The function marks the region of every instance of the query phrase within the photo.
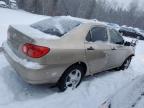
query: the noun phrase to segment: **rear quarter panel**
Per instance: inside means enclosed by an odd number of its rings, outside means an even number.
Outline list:
[[[35,42],[35,44],[49,47],[51,49],[49,53],[45,56],[39,59],[33,59],[28,57],[26,58],[32,61],[37,62],[38,62],[43,65],[51,66],[56,69],[61,69],[56,71],[61,71],[60,73],[64,72],[68,67],[77,62],[83,62],[87,65],[86,57],[85,53],[84,40],[86,36],[88,31],[88,27],[84,24],[77,27],[59,39],[52,40],[48,40],[40,39]]]

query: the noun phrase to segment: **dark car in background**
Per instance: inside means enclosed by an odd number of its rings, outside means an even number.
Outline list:
[[[120,27],[119,25],[114,23],[110,23],[106,22],[107,26],[108,26],[118,31],[119,31]]]
[[[142,40],[144,40],[144,35],[131,28],[125,27],[121,27],[119,31],[123,36],[131,37],[132,38],[136,38]]]

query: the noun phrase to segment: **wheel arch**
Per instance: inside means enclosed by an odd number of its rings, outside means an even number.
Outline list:
[[[74,66],[78,65],[83,67],[85,71],[84,70],[84,75],[86,75],[87,71],[87,64],[84,62],[81,61],[74,63],[64,70],[64,71],[60,77],[58,81],[58,83],[61,78],[65,73],[68,69]]]
[[[125,59],[120,67],[120,68],[123,68],[123,66],[125,62],[128,58],[131,58],[136,55],[132,54],[130,55]],[[123,70],[124,69],[122,69],[122,70]]]
[[[136,56],[133,54],[131,54],[127,57],[126,57],[122,64],[123,65],[126,60],[131,57]]]
[[[86,74],[87,70],[87,64],[84,62],[81,61],[74,63],[67,68],[64,72],[70,68],[70,67],[78,65],[83,67],[85,71],[84,74]]]
[[[86,63],[82,62],[78,62],[74,63],[71,65],[66,69],[65,70],[61,76],[60,77],[56,84],[56,86],[58,86],[61,91],[65,91],[65,87],[64,89],[61,85],[63,82],[63,77],[66,77],[64,76],[68,73],[66,73],[68,69],[69,70],[71,68],[73,68],[75,66],[82,66],[83,67],[85,71],[84,70],[83,78],[85,76],[87,71],[87,67]],[[80,80],[80,82],[81,82],[81,81]],[[80,83],[79,82],[79,84],[80,84]]]
[[[136,56],[134,55],[136,54],[132,54],[130,55],[125,59],[128,59],[130,57]]]

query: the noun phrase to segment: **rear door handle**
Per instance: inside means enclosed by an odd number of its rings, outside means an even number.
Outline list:
[[[88,48],[86,49],[88,50],[95,50],[92,46]]]

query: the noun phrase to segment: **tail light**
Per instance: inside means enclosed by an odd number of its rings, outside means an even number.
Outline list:
[[[28,43],[27,43],[23,45],[22,48],[23,53],[30,57],[35,58],[39,58],[44,56],[50,52],[50,48],[36,45]]]

